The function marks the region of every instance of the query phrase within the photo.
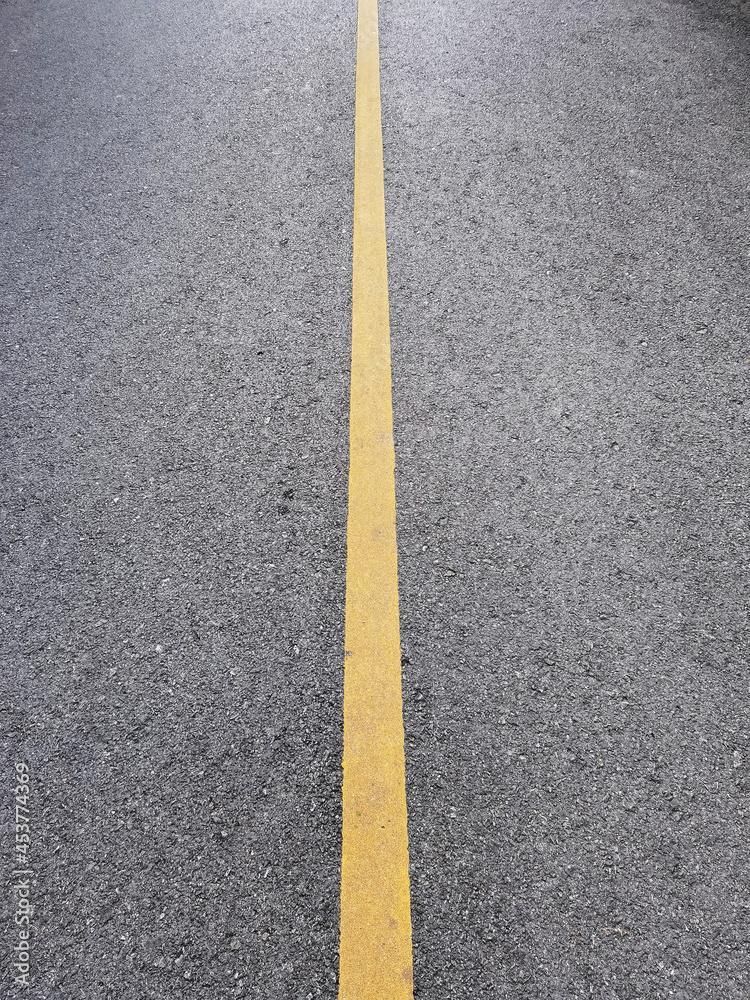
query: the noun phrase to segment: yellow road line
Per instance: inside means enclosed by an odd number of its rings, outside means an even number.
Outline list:
[[[343,829],[339,1000],[409,1000],[413,997],[411,931],[398,602],[393,430],[380,91],[377,0],[359,0],[356,87],[352,344],[350,424],[350,464],[346,586],[343,789]]]

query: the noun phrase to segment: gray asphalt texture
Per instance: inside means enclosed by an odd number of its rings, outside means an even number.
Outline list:
[[[418,998],[745,1000],[750,994],[750,650],[748,576],[749,191],[748,102],[750,19],[747,3],[646,0],[419,4],[381,0],[381,61],[393,355],[404,697],[416,994]],[[207,3],[6,0],[0,7],[2,353],[2,871],[2,996],[55,1000],[336,997],[356,6]],[[31,991],[13,990],[12,774],[19,759],[31,766],[34,931]]]

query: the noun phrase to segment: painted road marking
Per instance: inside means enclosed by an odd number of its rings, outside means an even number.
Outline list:
[[[413,996],[411,930],[398,601],[393,429],[380,88],[377,0],[359,0],[356,83],[352,348],[351,377],[349,506],[348,513],[345,634],[343,826],[339,1000],[410,1000]]]

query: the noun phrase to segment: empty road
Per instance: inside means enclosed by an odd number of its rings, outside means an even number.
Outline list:
[[[389,716],[388,761],[404,761],[409,858],[394,876],[410,904],[413,993],[419,1000],[746,1000],[750,993],[750,444],[750,9],[746,0],[379,0],[379,58],[387,281],[392,391],[376,441],[394,447],[398,609],[386,638],[401,660],[402,713]],[[353,269],[357,5],[298,0],[269,5],[247,0],[4,0],[0,5],[0,376],[2,860],[0,996],[38,1000],[307,1000],[338,997],[342,846],[342,790]],[[387,502],[392,456],[370,477]],[[385,872],[406,840],[383,847]],[[398,659],[387,680],[397,699]]]

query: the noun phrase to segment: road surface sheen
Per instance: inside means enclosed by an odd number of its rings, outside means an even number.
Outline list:
[[[569,1000],[744,1000],[750,993],[748,519],[748,15],[746,2],[380,2],[380,46],[414,985],[419,1000]],[[5,960],[0,994],[54,1000],[233,998],[296,1000],[337,996],[357,5],[121,0],[9,1],[0,5],[2,432],[3,839],[2,949],[9,960],[15,938],[12,865],[14,764],[27,761],[31,775],[32,993],[13,986]]]

